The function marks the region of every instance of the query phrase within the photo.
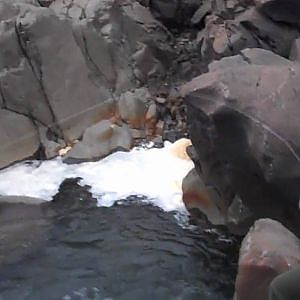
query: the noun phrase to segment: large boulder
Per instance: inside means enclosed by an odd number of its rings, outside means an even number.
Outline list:
[[[189,130],[196,155],[193,159],[196,164],[196,169],[206,185],[214,187],[220,195],[224,202],[226,207],[230,207],[235,199],[251,212],[248,216],[248,225],[243,218],[244,230],[258,217],[273,217],[282,221],[285,225],[299,228],[298,224],[300,219],[298,204],[300,189],[300,136],[295,124],[300,124],[300,88],[298,83],[300,79],[300,66],[282,58],[258,49],[249,49],[228,60],[223,60],[211,67],[212,71],[198,77],[183,86],[181,90],[188,108],[188,116]]]
[[[300,2],[297,0],[255,0],[255,3],[260,10],[270,18],[274,20],[274,21],[281,22],[293,25],[300,25]]]
[[[65,162],[71,163],[73,162],[92,161],[103,157],[117,150],[129,151],[132,146],[132,137],[129,130],[127,128],[116,125],[107,120],[104,120],[86,129],[83,136],[82,141],[77,142],[73,148],[69,151],[65,157]]]
[[[31,116],[40,123],[50,127],[54,121],[54,117],[38,80],[33,73],[32,67],[27,59],[24,55],[18,41],[18,36],[15,29],[15,22],[20,9],[20,7],[4,1],[0,6],[0,20],[2,20],[0,27],[0,45],[1,49],[0,62],[0,89],[2,97],[4,101],[3,105],[7,108],[16,112]]]
[[[240,251],[238,273],[236,281],[235,295],[234,300],[268,300],[268,293],[269,285],[273,278],[282,273],[300,266],[300,242],[297,237],[278,222],[270,219],[259,219],[250,230],[244,239]]]
[[[103,113],[103,102],[111,97],[109,91],[104,87],[96,85],[93,81],[81,51],[77,44],[73,34],[71,22],[65,18],[59,18],[51,9],[38,7],[31,7],[20,14],[16,20],[17,28],[17,32],[21,45],[22,49],[31,65],[47,100],[52,109],[56,122],[62,130],[65,140],[69,141],[80,137],[83,133],[84,129],[93,124],[98,115]]]
[[[38,134],[37,130],[32,121],[28,118],[24,116],[4,109],[0,109],[0,137],[1,141],[0,154],[0,169],[5,167],[16,161],[19,161],[25,158],[32,156],[38,149],[40,145]]]

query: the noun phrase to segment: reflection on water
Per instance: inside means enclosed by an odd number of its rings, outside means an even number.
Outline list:
[[[52,203],[48,203],[39,208],[22,205],[23,217],[20,219],[20,206],[0,206],[0,227],[5,220],[8,236],[5,240],[5,230],[1,232],[0,256],[5,256],[1,263],[0,272],[0,300],[9,300],[92,299],[120,299],[125,300],[146,299],[196,299],[220,300],[232,299],[234,278],[236,269],[233,253],[237,253],[234,237],[221,236],[214,231],[199,229],[184,229],[177,224],[172,212],[164,212],[156,207],[132,200],[109,207],[96,207],[96,202],[88,190],[76,184],[76,180],[67,180],[62,185],[59,192]]]

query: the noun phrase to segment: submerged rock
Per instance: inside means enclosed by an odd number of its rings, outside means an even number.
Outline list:
[[[259,219],[254,225],[243,240],[240,252],[238,275],[236,281],[235,300],[264,300],[268,299],[268,293],[269,285],[273,278],[282,273],[297,267],[300,265],[300,242],[297,237],[278,222],[270,219]]]

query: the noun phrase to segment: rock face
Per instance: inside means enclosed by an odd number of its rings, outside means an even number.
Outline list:
[[[269,285],[273,278],[282,273],[300,266],[300,242],[298,238],[278,222],[270,219],[261,219],[256,222],[242,242],[240,253],[238,275],[236,281],[236,287],[235,300],[268,300],[268,291]]]
[[[298,62],[300,62],[300,39],[296,39],[293,44],[290,55],[290,60]]]
[[[149,9],[134,1],[92,0],[57,1],[43,0],[3,0],[0,4],[0,45],[2,50],[0,57],[0,108],[20,114],[34,122],[39,130],[39,138],[47,158],[57,155],[57,149],[82,137],[84,130],[102,120],[109,119],[115,114],[116,102],[121,94],[144,83],[159,81],[164,75],[172,60],[173,51],[169,44],[170,34],[166,28],[153,17]],[[153,107],[149,113],[147,105],[144,118],[153,117]],[[1,167],[13,162],[3,156]],[[134,104],[128,108],[135,110]],[[18,153],[15,158],[19,159]]]
[[[75,162],[90,161],[98,159],[103,157],[109,154],[114,151],[119,150],[130,150],[132,143],[132,137],[128,129],[111,123],[110,121],[106,120],[107,121],[102,121],[90,127],[84,132],[83,139],[77,143],[75,145],[68,153],[65,157],[65,162]]]
[[[0,109],[0,135],[1,139],[0,156],[0,169],[16,161],[19,161],[25,158],[32,156],[38,149],[40,145],[38,134],[37,130],[34,125],[30,119],[24,116],[4,109]]]
[[[294,124],[300,124],[300,91],[299,87],[300,73],[300,66],[264,50],[256,49],[246,49],[241,54],[228,59],[224,59],[209,66],[211,71],[194,79],[185,85],[181,89],[188,107],[188,115],[189,129],[193,145],[197,155],[194,159],[197,171],[202,177],[206,185],[214,187],[221,196],[228,209],[235,199],[250,211],[246,224],[244,219],[245,230],[257,217],[275,217],[289,226],[297,224],[299,219],[298,203],[300,191],[300,135]]]

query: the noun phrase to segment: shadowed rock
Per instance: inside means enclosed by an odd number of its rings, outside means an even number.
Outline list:
[[[188,107],[188,118],[190,135],[197,155],[194,159],[197,170],[206,185],[215,187],[226,205],[230,206],[236,196],[252,213],[252,217],[248,219],[248,227],[255,218],[269,216],[281,220],[288,226],[297,226],[299,219],[298,203],[300,182],[300,135],[294,124],[299,124],[300,118],[299,104],[300,92],[299,88],[300,70],[298,65],[278,57],[278,65],[273,52],[268,56],[266,51],[254,49],[244,51],[241,56],[233,57],[225,63],[225,59],[213,65],[212,71],[196,78],[182,87],[182,92]]]

